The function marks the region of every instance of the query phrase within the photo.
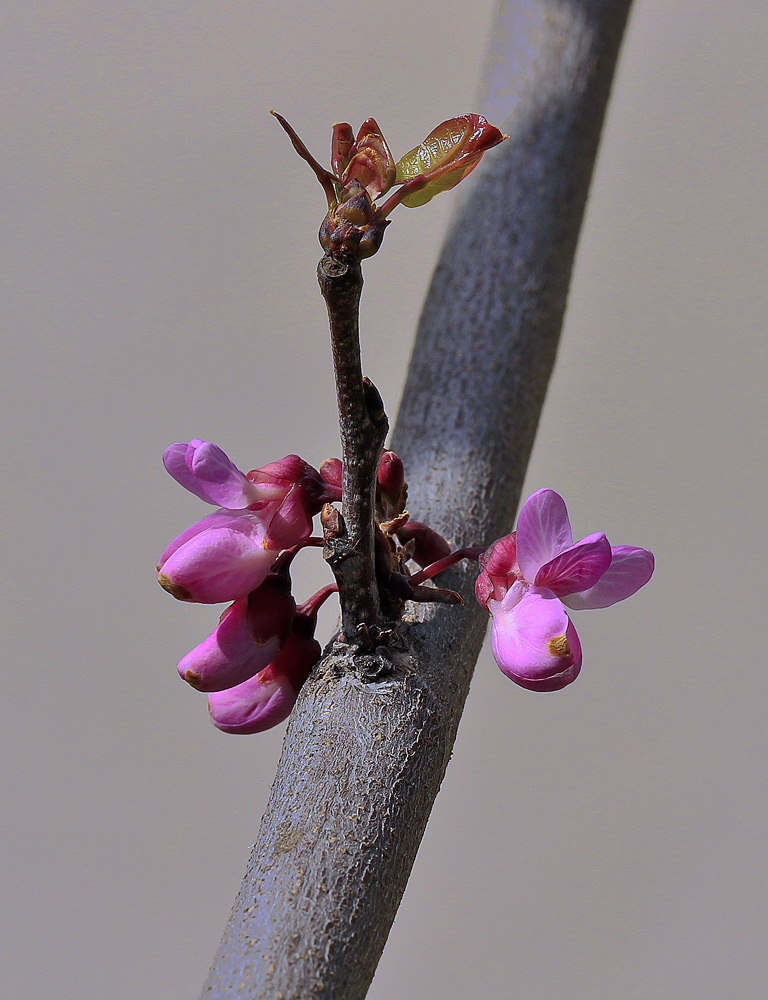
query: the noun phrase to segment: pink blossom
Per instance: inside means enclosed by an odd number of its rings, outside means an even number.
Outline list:
[[[330,585],[322,589],[296,611],[285,644],[271,663],[254,676],[236,686],[208,694],[208,704],[211,721],[218,729],[231,734],[250,734],[263,731],[276,725],[289,716],[301,687],[321,655],[321,647],[314,637],[318,609],[325,599],[336,590],[335,585]]]
[[[166,449],[162,458],[167,470],[180,484],[206,502],[221,505],[219,510],[197,522],[176,537],[161,554],[157,564],[158,580],[167,591],[180,600],[202,603],[214,603],[236,600],[256,589],[264,581],[280,550],[305,542],[312,532],[312,517],[319,512],[324,503],[340,499],[340,490],[295,454],[245,474],[238,469],[217,445],[194,438],[190,443],[175,443]]]
[[[213,633],[183,658],[177,666],[180,676],[198,690],[204,692],[219,691],[239,685],[267,667],[275,658],[286,641],[295,612],[295,602],[291,594],[291,583],[286,566],[284,571],[272,572],[261,585],[248,595],[239,599],[226,609]]]
[[[649,550],[632,546],[611,546],[603,533],[593,534],[574,544],[564,500],[551,489],[542,489],[530,496],[519,513],[517,531],[493,543],[480,558],[481,571],[476,584],[477,601],[492,615],[492,651],[501,670],[518,684],[532,690],[557,690],[572,682],[581,670],[582,655],[577,633],[566,612],[565,606],[571,609],[604,608],[632,595],[652,577],[655,559]]]
[[[262,517],[247,510],[220,509],[192,525],[179,535],[168,545],[159,558],[157,566],[157,579],[161,586],[179,600],[200,603],[216,603],[235,600],[249,593],[262,583],[279,553],[266,545],[266,531]]]

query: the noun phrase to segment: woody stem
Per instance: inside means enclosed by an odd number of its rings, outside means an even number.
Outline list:
[[[363,281],[360,263],[350,257],[325,255],[318,264],[318,281],[328,309],[340,428],[343,472],[342,485],[342,517],[328,508],[324,513],[325,544],[324,554],[337,580],[342,614],[342,632],[347,642],[366,650],[375,646],[384,628],[376,579],[374,554],[375,532],[374,516],[376,482],[379,462],[388,429],[388,422],[379,393],[362,372],[359,336],[359,304]]]

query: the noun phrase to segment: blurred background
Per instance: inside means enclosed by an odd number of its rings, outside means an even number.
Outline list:
[[[5,2],[2,15],[2,390],[4,710],[2,744],[3,995],[20,1000],[178,1000],[196,996],[228,916],[274,775],[284,728],[247,739],[222,735],[207,720],[205,698],[178,680],[174,663],[214,627],[218,609],[177,604],[154,583],[153,564],[167,541],[208,509],[165,475],[159,458],[166,444],[196,436],[216,441],[245,470],[296,451],[315,465],[338,451],[326,320],[314,276],[323,193],[267,110],[284,113],[323,162],[333,122],[376,116],[397,158],[454,113],[485,110],[474,103],[494,11],[493,1],[284,2]],[[626,605],[575,616],[586,663],[578,683],[555,695],[532,694],[512,685],[483,653],[445,782],[370,995],[371,1000],[613,998],[754,998],[768,980],[765,595],[767,200],[765,161],[768,23],[763,2],[637,0],[621,59],[580,247],[560,353],[525,490],[551,486],[566,496],[576,537],[603,529],[612,542],[648,546],[658,555],[655,581]],[[422,298],[453,200],[446,194],[416,213],[398,208],[381,253],[367,264],[362,321],[365,366],[394,412]],[[318,556],[298,559],[294,588],[302,600],[327,579]]]

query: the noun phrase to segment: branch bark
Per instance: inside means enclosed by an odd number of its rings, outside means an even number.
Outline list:
[[[559,338],[572,266],[615,64],[631,0],[510,0],[499,7],[481,111],[510,134],[510,140],[486,157],[456,211],[426,298],[392,446],[405,461],[410,488],[411,517],[431,524],[457,546],[488,543],[511,529]],[[271,796],[243,883],[203,992],[203,997],[360,1000],[365,996],[405,886],[450,754],[488,618],[472,598],[474,570],[464,566],[440,575],[439,584],[463,593],[466,607],[419,605],[398,627],[391,643],[394,672],[385,681],[364,683],[353,675],[343,649],[332,647],[303,688],[292,715]]]

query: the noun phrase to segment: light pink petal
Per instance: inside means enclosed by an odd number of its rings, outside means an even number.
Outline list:
[[[196,480],[211,502],[228,509],[241,509],[260,499],[259,492],[254,486],[219,447],[210,442],[199,442],[192,454],[188,451],[186,459]]]
[[[559,597],[593,587],[609,567],[612,559],[611,547],[604,533],[596,533],[585,538],[561,552],[553,559],[543,565],[537,573],[534,582],[537,587],[546,587]]]
[[[163,454],[163,462],[167,471],[178,483],[201,499],[210,502],[186,462],[187,449],[199,440],[194,438],[192,442],[177,442],[167,447]]]
[[[653,554],[647,549],[631,546],[613,546],[612,551],[612,560],[609,567],[594,586],[563,598],[564,603],[573,610],[604,608],[629,597],[647,583],[653,574],[655,562]]]
[[[507,674],[517,685],[532,691],[551,691],[560,690],[574,681],[580,673],[582,662],[582,652],[579,639],[573,624],[569,621],[566,637],[573,657],[573,663],[559,674],[555,674],[541,681],[534,681],[522,676],[511,674]]]
[[[188,443],[175,443],[168,447],[163,454],[164,464],[169,474],[188,490],[206,502],[231,509],[240,509],[259,499],[259,493],[217,445],[199,439],[193,439]]]
[[[517,582],[511,587],[501,602],[489,601],[489,609],[493,619],[492,640],[493,654],[501,670],[514,681],[524,680],[534,682],[549,681],[571,669],[576,659],[568,637],[569,620],[562,604],[551,591]]]
[[[225,613],[214,632],[181,660],[177,666],[180,676],[198,690],[205,692],[220,691],[240,684],[268,666],[277,655],[281,645],[281,636],[274,634],[260,643],[256,642],[248,627],[248,597],[243,597],[234,603]]]
[[[518,562],[524,578],[529,583],[533,582],[539,569],[572,543],[572,533],[565,503],[558,493],[550,489],[541,489],[529,497],[520,511],[516,534]]]

